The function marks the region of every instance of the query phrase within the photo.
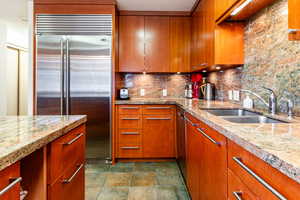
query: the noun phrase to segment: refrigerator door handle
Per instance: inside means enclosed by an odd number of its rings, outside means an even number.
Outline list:
[[[60,86],[61,84],[61,89],[60,110],[62,116],[64,113],[64,99],[65,83],[65,62],[64,55],[65,57],[64,52],[64,41],[62,38],[60,42],[61,44],[61,72],[60,71],[61,75],[61,81]]]
[[[66,39],[66,115],[69,115],[70,113],[70,101],[69,103],[70,99],[70,60],[69,39]]]

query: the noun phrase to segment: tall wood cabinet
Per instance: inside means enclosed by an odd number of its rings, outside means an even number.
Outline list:
[[[157,16],[120,16],[119,29],[119,72],[148,72],[152,73],[159,72],[165,73],[180,72],[190,72],[190,40],[191,36],[190,17]]]
[[[201,0],[196,10],[193,14],[192,19],[192,36],[191,71],[196,71],[208,68],[213,69],[212,67],[216,65],[230,66],[237,65],[242,65],[244,62],[244,55],[243,51],[244,43],[244,25],[241,23],[223,23],[220,25],[215,25],[215,5],[214,0]]]

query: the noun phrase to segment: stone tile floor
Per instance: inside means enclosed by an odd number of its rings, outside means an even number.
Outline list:
[[[86,200],[190,200],[182,177],[176,162],[143,163],[117,163],[116,165],[112,166],[107,165],[99,161],[88,161],[86,165]]]

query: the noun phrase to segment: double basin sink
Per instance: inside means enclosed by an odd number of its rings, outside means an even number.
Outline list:
[[[277,123],[275,124],[282,123],[289,123],[287,122],[276,119],[271,118],[263,115],[259,113],[250,111],[243,109],[202,109],[211,114],[222,117],[224,119],[233,123],[239,123],[243,124],[245,123],[249,124],[254,124],[273,123]]]

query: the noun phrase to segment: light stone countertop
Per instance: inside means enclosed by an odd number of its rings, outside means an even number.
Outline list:
[[[276,115],[271,117],[287,121],[292,123],[268,124],[243,124],[233,123],[207,112],[202,109],[209,108],[240,108],[242,106],[228,102],[216,101],[207,101],[194,99],[192,100],[180,98],[181,99],[133,99],[126,101],[120,100],[115,103],[121,105],[128,104],[146,105],[149,104],[171,104],[176,105],[182,108],[187,112],[216,130],[234,142],[247,150],[292,179],[300,183],[300,118],[296,118],[291,121],[288,119],[286,115]],[[261,111],[257,110],[252,110],[255,111]]]
[[[44,146],[73,129],[86,122],[86,116],[0,116],[0,170],[1,170],[20,160],[28,155]]]

